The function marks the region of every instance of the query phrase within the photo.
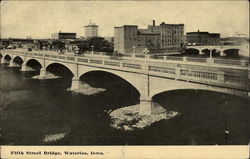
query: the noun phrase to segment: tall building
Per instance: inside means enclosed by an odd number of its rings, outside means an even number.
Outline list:
[[[53,33],[51,36],[52,39],[57,39],[58,41],[58,39],[62,40],[67,39],[76,39],[76,33],[64,33],[60,31],[59,33]]]
[[[202,45],[220,45],[220,34],[218,33],[201,32],[200,32],[199,30],[196,32],[188,32],[187,35],[187,43],[191,44]]]
[[[184,41],[184,24],[168,24],[162,23],[158,26],[155,25],[155,21],[153,21],[153,25],[149,25],[147,29],[138,29],[138,25],[125,25],[121,27],[115,27],[115,41],[114,46],[115,44],[114,50],[123,53],[130,53],[135,51],[138,52],[143,53],[142,51],[146,48],[152,53],[179,52],[181,51]]]
[[[143,53],[143,50],[148,49],[150,54],[151,53],[157,51],[159,51],[159,42],[160,36],[158,33],[154,33],[149,31],[145,29],[138,29],[138,26],[136,25],[125,25],[123,26],[114,28],[115,33],[114,40],[114,51],[116,51],[120,53]]]
[[[90,21],[90,24],[86,26],[84,26],[85,32],[85,37],[89,38],[90,37],[97,37],[98,35],[98,25],[94,24],[93,25]]]
[[[184,24],[165,24],[165,22],[163,22],[159,25],[157,26],[156,27],[155,22],[153,19],[153,25],[149,25],[147,29],[154,33],[159,33],[160,35],[160,44],[161,52],[177,52],[181,51],[184,41]]]

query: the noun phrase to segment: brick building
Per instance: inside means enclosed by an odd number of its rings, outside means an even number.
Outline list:
[[[134,53],[132,52],[139,53],[143,53],[143,51],[146,47],[148,49],[150,53],[157,51],[159,51],[160,34],[151,32],[147,31],[149,30],[142,29],[138,29],[138,26],[136,25],[126,25],[119,27],[115,27],[114,46],[114,51],[116,51],[120,53]]]
[[[184,34],[184,24],[168,24],[162,23],[158,26],[155,25],[155,21],[153,21],[153,25],[149,25],[147,29],[138,29],[138,25],[125,25],[121,27],[115,27],[115,40],[114,47],[115,51],[117,51],[121,53],[130,53],[135,52],[142,53],[145,48],[149,49],[149,53],[155,53],[176,52],[180,52],[182,48],[183,44]]]
[[[159,25],[157,26],[155,25],[155,21],[153,21],[153,25],[149,25],[147,29],[154,33],[159,33],[160,35],[160,44],[161,52],[180,52],[182,48],[184,41],[184,24],[165,24],[165,22],[163,22]]]
[[[199,30],[196,32],[188,32],[187,35],[187,42],[188,44],[197,45],[220,45],[220,34],[218,33],[201,32],[200,32]]]
[[[59,33],[53,33],[51,36],[52,39],[60,40],[71,39],[76,39],[76,33],[64,33],[60,31]]]

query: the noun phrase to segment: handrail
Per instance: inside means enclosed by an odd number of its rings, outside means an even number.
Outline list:
[[[213,60],[212,61],[207,58],[189,57],[185,57],[167,56],[153,56],[151,55],[148,57],[142,54],[136,54],[133,58],[133,55],[123,54],[125,55],[121,57],[132,58],[130,59],[137,58],[147,58],[147,60],[153,59],[154,60],[162,60],[166,61],[170,60],[186,62],[204,63],[211,64],[225,65],[238,66],[244,67],[249,65],[249,61],[243,60],[235,60],[223,59],[213,58]],[[86,51],[86,53],[89,57],[89,55],[94,56],[101,56],[99,55],[109,56],[107,53],[103,52],[93,52],[93,54],[91,54],[91,51]],[[57,52],[49,50],[42,50],[44,51],[39,50],[35,50],[31,52],[35,52],[42,53],[47,52],[44,54],[51,53],[49,54],[54,54],[54,53],[58,54]],[[11,51],[15,52],[28,52],[24,50],[18,49],[17,51],[15,50],[16,51],[11,50]],[[68,53],[69,52],[64,52],[66,53],[61,55],[73,56]],[[76,56],[81,57],[83,56],[77,55],[73,55],[74,57]],[[10,51],[10,50],[4,50],[6,51]],[[30,51],[29,53],[31,53]]]

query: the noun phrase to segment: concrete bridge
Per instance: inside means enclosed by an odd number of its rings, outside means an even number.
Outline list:
[[[41,78],[46,75],[46,69],[51,65],[56,63],[64,66],[70,70],[73,75],[71,89],[77,89],[81,87],[80,81],[80,77],[91,71],[104,71],[120,77],[132,85],[140,94],[140,100],[139,102],[140,106],[139,113],[143,115],[150,115],[156,113],[159,106],[153,99],[154,96],[163,92],[181,89],[192,89],[213,91],[236,95],[247,98],[249,97],[248,74],[248,61],[239,61],[216,59],[205,59],[181,57],[164,57],[161,59],[153,59],[147,55],[145,58],[127,57],[123,57],[120,59],[113,59],[106,55],[96,55],[86,54],[83,56],[77,56],[66,54],[61,55],[55,52],[43,51],[35,51],[29,52],[25,50],[1,50],[0,56],[1,58],[1,63],[5,63],[10,58],[9,65],[12,66],[18,57],[22,61],[21,70],[25,71],[27,68],[27,63],[31,60],[36,60],[41,65],[40,74]]]
[[[205,54],[201,51],[206,50],[212,51],[214,50],[218,52],[220,52],[220,56],[226,56],[225,51],[228,50],[238,50],[238,53],[242,52],[249,51],[249,48],[246,46],[204,46],[200,45],[202,46],[186,46],[186,50],[189,49],[194,49],[199,51],[199,55]]]

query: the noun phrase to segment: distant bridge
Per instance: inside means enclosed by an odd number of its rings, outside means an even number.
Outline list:
[[[223,46],[225,45],[221,46],[204,46],[200,45],[202,46],[186,46],[186,50],[190,49],[194,49],[199,51],[199,55],[204,54],[202,51],[204,50],[208,50],[210,51],[215,50],[219,52],[220,52],[220,56],[226,56],[225,52],[223,51],[230,50],[238,50],[239,54],[241,50],[242,51],[249,51],[249,48],[246,46],[225,46],[227,45]]]
[[[10,58],[9,65],[13,65],[16,58],[18,58],[22,60],[21,70],[25,71],[27,66],[25,65],[31,60],[35,60],[41,65],[40,74],[41,78],[46,75],[46,69],[52,64],[60,64],[68,68],[72,73],[74,75],[72,79],[71,89],[77,89],[81,87],[80,82],[80,77],[89,72],[94,71],[101,71],[110,73],[120,77],[131,84],[140,94],[140,109],[139,113],[143,115],[149,115],[153,114],[157,111],[156,106],[157,104],[152,100],[155,95],[168,91],[182,89],[189,89],[206,90],[226,93],[248,98],[249,94],[248,79],[248,61],[242,61],[207,58],[198,58],[165,56],[158,59],[153,59],[153,57],[147,56],[143,58],[141,57],[123,57],[120,59],[111,59],[109,56],[101,54],[97,55],[87,54],[83,56],[77,56],[65,54],[57,54],[56,52],[42,51],[37,51],[27,52],[29,51],[18,49],[20,50],[1,50],[0,57],[1,55],[1,63],[5,63]]]

